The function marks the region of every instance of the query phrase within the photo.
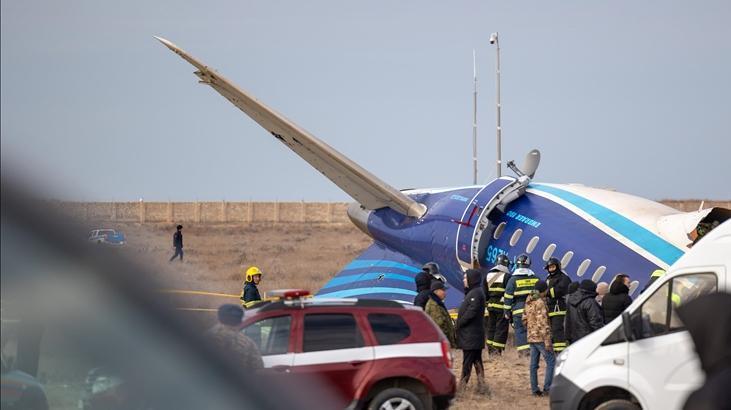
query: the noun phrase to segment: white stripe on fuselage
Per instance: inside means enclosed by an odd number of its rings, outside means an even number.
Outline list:
[[[640,255],[649,261],[665,269],[669,266],[664,262],[651,253],[647,251],[631,240],[631,238],[627,238],[621,235],[601,222],[592,217],[587,213],[575,206],[549,193],[528,188],[527,192],[547,199],[564,207],[616,240],[636,253]],[[567,186],[552,184],[543,184],[553,186],[560,189],[565,189]],[[647,229],[654,233],[654,229]],[[591,197],[586,199],[594,200]],[[624,216],[629,218],[626,214]],[[578,193],[572,192],[578,195]]]

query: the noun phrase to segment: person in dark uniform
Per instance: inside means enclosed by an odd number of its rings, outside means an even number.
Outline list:
[[[169,261],[173,261],[178,255],[181,262],[183,261],[183,236],[182,231],[183,225],[177,225],[176,230],[173,236],[173,247],[175,251],[174,255],[171,257]]]
[[[562,270],[561,261],[553,257],[545,264],[545,269],[548,273],[546,282],[548,286],[547,299],[548,314],[551,327],[552,343],[554,351],[558,353],[565,349],[567,345],[565,334],[564,325],[567,308],[566,302],[566,298],[571,280]]]
[[[240,299],[241,299],[243,307],[248,308],[252,307],[261,301],[261,297],[258,288],[258,284],[261,282],[262,272],[257,266],[251,266],[246,270],[244,285]]]
[[[506,285],[511,276],[510,271],[510,260],[505,254],[499,254],[496,259],[496,265],[487,273],[484,283],[484,289],[486,297],[486,307],[487,315],[484,319],[484,323],[486,336],[486,342],[489,354],[501,355],[505,348],[508,334],[509,322],[505,315],[506,306],[503,299]]]
[[[446,281],[441,274],[438,264],[434,262],[428,262],[422,266],[422,271],[416,274],[414,279],[415,281],[417,294],[414,299],[414,305],[421,307],[423,311],[431,295],[431,284],[435,281],[439,281],[446,284]]]
[[[457,345],[463,352],[462,372],[460,382],[460,389],[465,389],[469,381],[473,366],[477,375],[477,384],[478,392],[488,394],[489,391],[485,382],[485,376],[482,358],[482,351],[485,346],[485,336],[483,322],[485,303],[485,297],[482,287],[482,275],[478,270],[468,269],[464,275],[465,297],[459,309],[455,327],[456,331]]]

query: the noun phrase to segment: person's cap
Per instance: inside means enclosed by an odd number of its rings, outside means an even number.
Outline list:
[[[444,283],[438,280],[434,281],[433,281],[430,286],[430,290],[433,292],[440,289],[446,290],[446,287]]]
[[[538,291],[539,292],[543,292],[547,290],[548,288],[548,286],[546,282],[542,280],[540,280],[534,285],[534,289]]]
[[[181,225],[177,225],[176,229],[177,228],[179,230],[183,228],[183,226]]]
[[[568,293],[572,293],[576,291],[579,287],[579,283],[577,282],[571,282],[568,287]]]
[[[219,322],[225,325],[231,326],[235,326],[240,324],[244,316],[244,311],[240,306],[232,304],[225,304],[220,306],[218,310],[218,318]]]
[[[595,292],[596,292],[596,283],[590,280],[587,279],[582,281],[580,284],[580,288],[588,291]]]

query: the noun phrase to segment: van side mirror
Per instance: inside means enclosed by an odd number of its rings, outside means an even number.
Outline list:
[[[626,311],[621,314],[622,319],[622,323],[624,336],[626,341],[630,342],[636,339],[633,331],[629,312]]]

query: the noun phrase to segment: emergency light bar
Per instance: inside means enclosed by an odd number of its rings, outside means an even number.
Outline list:
[[[282,289],[280,290],[274,290],[267,292],[267,297],[270,298],[290,299],[301,298],[311,296],[310,290],[298,289]]]

